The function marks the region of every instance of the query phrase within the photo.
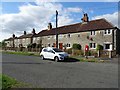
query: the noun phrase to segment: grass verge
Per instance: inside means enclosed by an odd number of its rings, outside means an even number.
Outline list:
[[[85,59],[87,58],[81,57],[71,56],[71,58],[74,58],[80,61],[81,62],[104,62],[104,60],[99,60],[96,58],[91,58]],[[21,55],[34,56],[39,56],[39,53],[35,53],[27,52],[16,52],[6,51],[1,52],[3,53],[14,54]]]
[[[23,52],[14,52],[8,51],[4,51],[1,53],[13,54],[21,55],[34,56],[39,56],[38,52],[37,54],[35,53]]]
[[[86,59],[85,57],[80,57],[72,56],[72,58],[74,58],[80,61],[81,62],[104,62],[104,60],[99,60],[96,58],[90,58]]]
[[[12,88],[21,88],[29,85],[19,82],[15,79],[3,74],[0,74],[0,79],[1,83],[0,81],[0,87],[2,87],[2,90],[6,90]]]

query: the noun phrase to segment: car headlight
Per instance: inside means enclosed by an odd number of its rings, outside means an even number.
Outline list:
[[[58,54],[62,57],[64,57],[64,55],[62,54]]]

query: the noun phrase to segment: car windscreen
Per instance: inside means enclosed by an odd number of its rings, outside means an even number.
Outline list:
[[[64,52],[61,50],[56,48],[52,49],[56,52]]]

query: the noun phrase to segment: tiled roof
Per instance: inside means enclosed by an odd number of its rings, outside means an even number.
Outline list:
[[[35,35],[34,36],[34,37],[38,37],[43,35],[45,31],[46,32],[48,30],[42,30],[42,31]]]
[[[4,41],[12,41],[13,39],[13,37],[11,37],[7,39],[4,39]],[[17,38],[16,36],[15,39]]]
[[[25,35],[19,36],[18,39],[26,38],[30,38],[34,35],[32,34],[27,34]]]
[[[84,23],[80,23],[64,26],[60,27],[51,29],[52,30],[47,30],[47,29],[40,32],[39,32],[37,36],[41,36],[54,35],[56,34],[56,30],[58,34],[74,33],[79,32],[89,31],[96,30],[100,30],[114,28],[114,26],[110,23],[104,19],[97,19],[99,20],[94,20],[90,21],[85,24],[86,23],[82,24]]]

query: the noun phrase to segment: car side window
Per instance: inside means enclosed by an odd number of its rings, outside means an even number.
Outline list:
[[[49,53],[54,53],[54,51],[52,50],[48,50]]]
[[[54,52],[52,50],[48,50],[48,52]]]
[[[42,50],[45,52],[47,52],[47,49]]]

